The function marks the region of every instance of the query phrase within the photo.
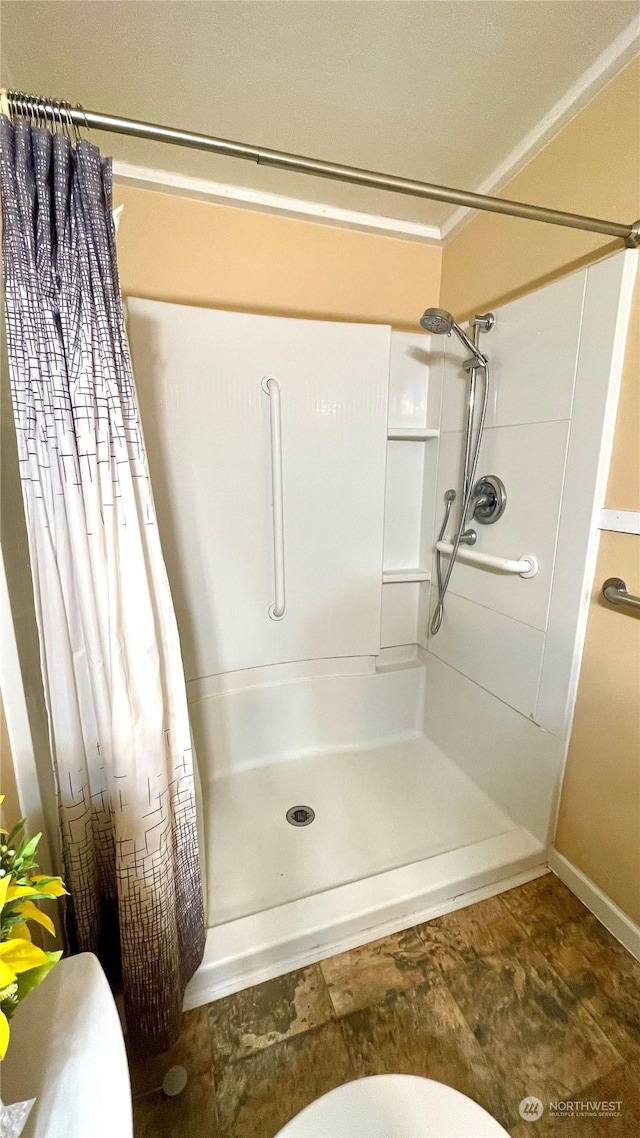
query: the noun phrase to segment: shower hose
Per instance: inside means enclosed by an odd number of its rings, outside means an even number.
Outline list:
[[[489,385],[489,365],[485,362],[481,368],[473,368],[471,378],[468,396],[471,400],[472,387],[475,382],[475,373],[479,370],[483,370],[483,397],[480,418],[472,457],[470,463],[465,465],[463,477],[462,503],[458,525],[448,566],[444,579],[442,575],[442,553],[436,550],[436,569],[438,598],[431,622],[431,634],[436,635],[441,627],[444,611],[444,601],[459,548],[465,528],[467,515],[472,498],[481,443],[483,435],[488,401]],[[438,538],[438,543],[443,540],[456,494],[456,490],[448,490],[445,495],[445,514]],[[473,433],[473,422],[468,422],[468,434]],[[468,439],[465,439],[465,454],[470,453],[471,448],[467,446]]]

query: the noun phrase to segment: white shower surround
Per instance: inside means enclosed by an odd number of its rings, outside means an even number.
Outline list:
[[[571,720],[594,569],[637,255],[626,251],[499,308],[494,330],[482,341],[492,364],[493,392],[478,473],[498,473],[506,483],[510,504],[498,525],[479,529],[478,549],[510,557],[533,553],[541,563],[538,577],[525,581],[458,564],[454,570],[440,636],[427,640],[430,587],[423,579],[382,584],[380,653],[286,662],[218,674],[188,674],[190,710],[203,787],[203,835],[209,882],[209,927],[204,962],[187,989],[185,1007],[196,1005],[486,896],[546,871]],[[391,334],[388,433],[421,428],[440,432],[440,439],[388,441],[384,534],[384,570],[430,570],[445,488],[457,484],[465,384],[454,342],[415,333]],[[131,307],[132,343],[152,473],[170,418],[158,432],[143,344],[136,332],[136,319],[166,306],[134,301]],[[297,831],[283,820],[286,808],[299,802],[316,808],[314,825]],[[167,500],[158,503],[161,531]]]

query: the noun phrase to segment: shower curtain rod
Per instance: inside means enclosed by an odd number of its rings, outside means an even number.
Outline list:
[[[141,121],[85,110],[79,105],[72,107],[69,103],[13,91],[1,92],[10,113],[68,127],[101,130],[201,150],[254,162],[258,164],[357,185],[525,219],[608,235],[620,239],[629,248],[640,248],[640,220],[629,224],[620,223],[451,188],[284,152]]]

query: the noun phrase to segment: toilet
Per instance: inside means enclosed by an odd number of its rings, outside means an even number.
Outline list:
[[[93,955],[85,953],[62,960],[47,979],[17,1011],[12,1022],[12,1042],[2,1066],[2,1094],[7,1103],[36,1098],[26,1129],[30,1138],[115,1138],[133,1138],[132,1098],[124,1040],[114,1000],[100,965]],[[451,1087],[430,1079],[402,1074],[387,1074],[362,1078],[337,1087],[306,1107],[282,1128],[275,1138],[505,1138],[507,1131],[479,1105]]]
[[[327,1093],[304,1109],[280,1130],[275,1138],[506,1138],[509,1133],[480,1106],[465,1095],[446,1085],[427,1078],[401,1074],[387,1074],[362,1078],[343,1085]]]

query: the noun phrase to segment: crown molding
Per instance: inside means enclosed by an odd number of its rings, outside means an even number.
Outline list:
[[[113,160],[113,177],[117,183],[215,203],[343,228],[419,242],[440,243],[441,234],[438,226],[342,208],[333,205],[300,199],[247,187],[217,182],[150,167],[134,165],[124,161]]]
[[[458,209],[440,226],[338,207],[330,204],[289,197],[281,194],[186,175],[171,171],[113,160],[114,181],[122,184],[240,208],[406,240],[436,244],[446,244],[477,211],[464,208]],[[495,194],[507,184],[640,52],[640,19],[630,23],[539,122],[525,135],[511,152],[474,191],[480,194]]]
[[[626,27],[551,109],[520,141],[507,157],[502,161],[474,191],[480,194],[494,194],[507,184],[640,52],[640,19],[636,18]],[[467,208],[459,208],[442,224],[441,239],[446,244],[477,212]]]

